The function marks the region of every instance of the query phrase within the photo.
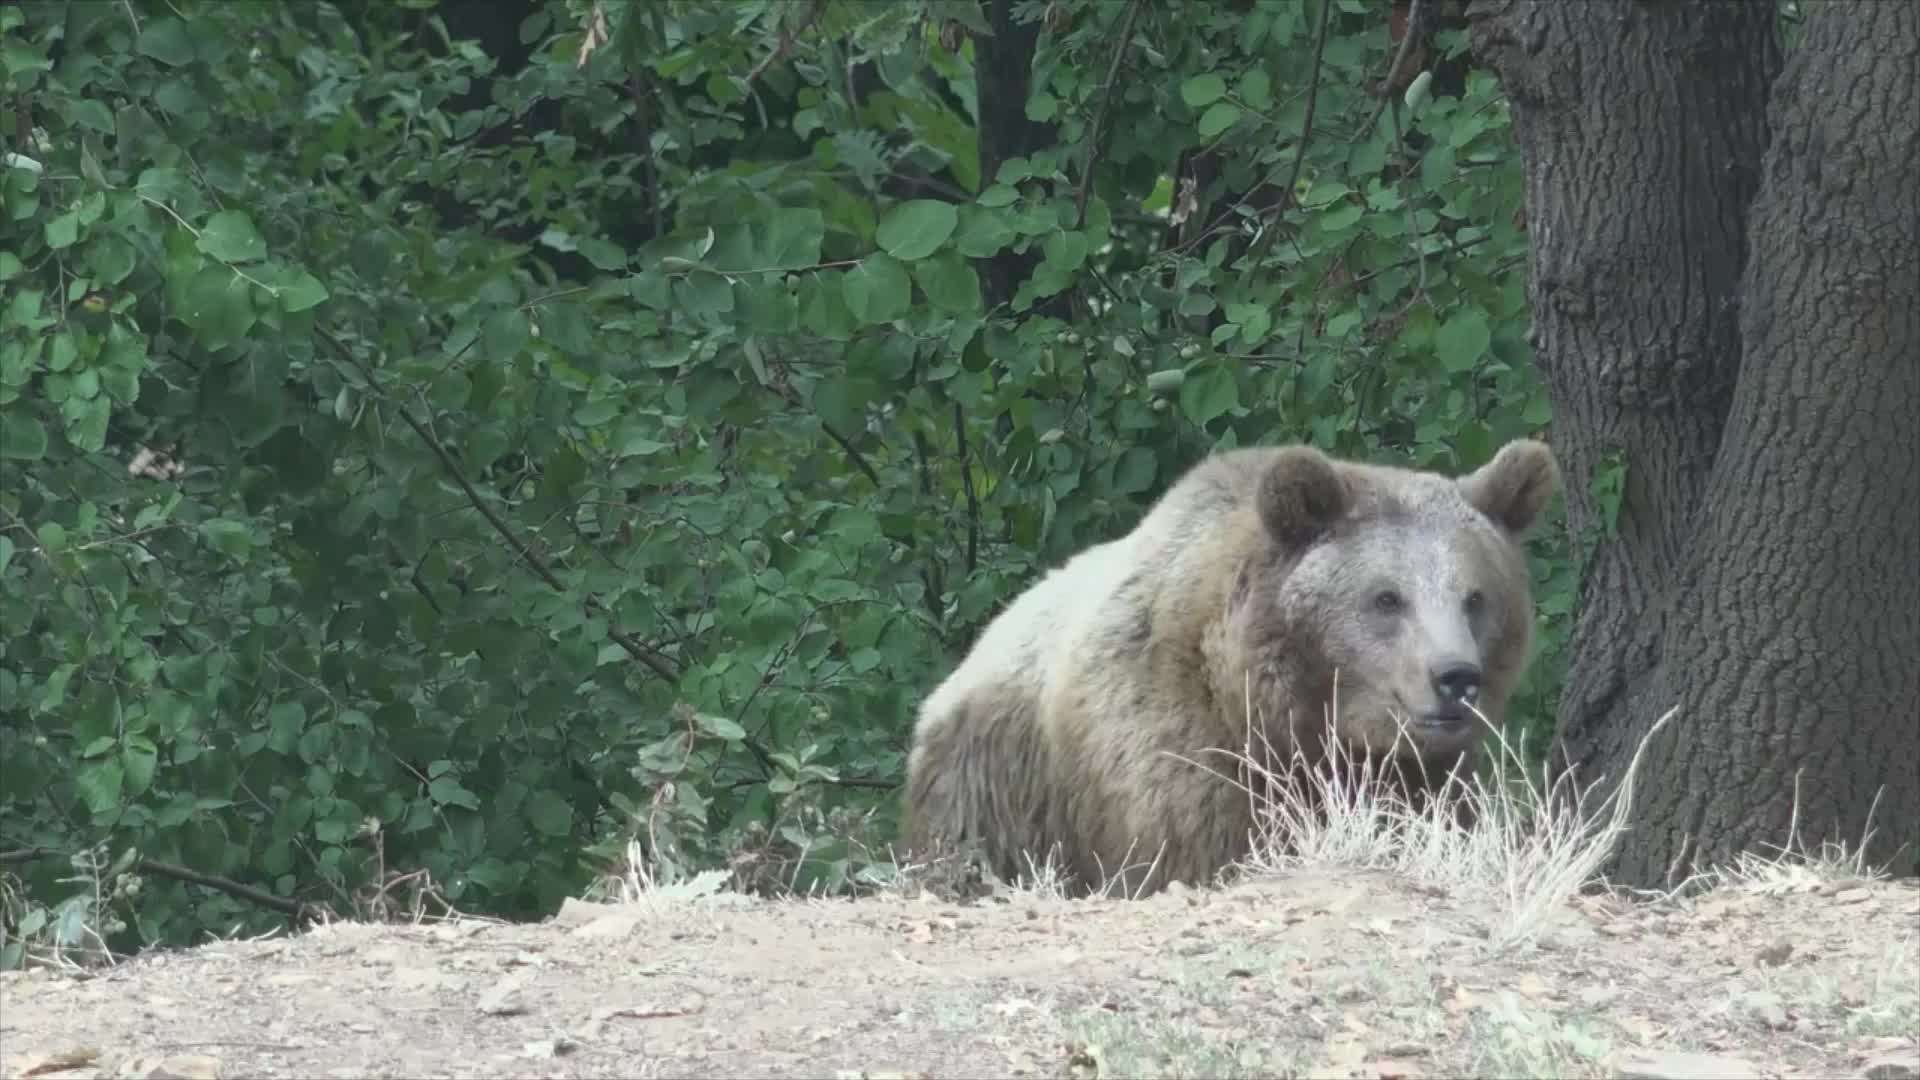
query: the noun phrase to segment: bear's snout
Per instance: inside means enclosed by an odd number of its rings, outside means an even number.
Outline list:
[[[1464,706],[1476,704],[1482,684],[1482,673],[1479,665],[1469,662],[1455,662],[1437,666],[1432,676],[1434,689],[1440,701],[1442,712],[1464,711]]]

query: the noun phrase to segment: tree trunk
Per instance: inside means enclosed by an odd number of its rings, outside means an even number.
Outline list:
[[[1026,104],[1031,91],[1034,59],[1043,25],[1039,20],[1017,21],[1014,0],[982,0],[981,6],[992,34],[974,37],[978,119],[977,146],[982,188],[993,183],[1001,164],[1012,158],[1026,156],[1053,143],[1055,136],[1052,126],[1027,119]],[[990,307],[1010,300],[1039,260],[1037,252],[1002,251],[981,264],[984,291]]]
[[[1598,737],[1623,727],[1632,696],[1647,685],[1658,660],[1664,602],[1682,562],[1690,516],[1705,490],[1740,361],[1738,294],[1746,250],[1746,219],[1766,142],[1764,93],[1776,69],[1771,10],[1762,4],[1701,6],[1545,2],[1469,9],[1476,52],[1503,77],[1525,166],[1533,346],[1556,411],[1552,441],[1564,472],[1570,525],[1592,547],[1557,722],[1563,748],[1583,775],[1606,755]],[[1589,484],[1606,459],[1616,455],[1627,465],[1616,533],[1608,537]]]
[[[1920,9],[1907,4],[1816,5],[1777,88],[1770,147],[1765,98],[1777,70],[1770,5],[1559,4],[1550,1],[1476,12],[1475,46],[1508,86],[1527,171],[1536,352],[1547,374],[1575,530],[1592,530],[1597,510],[1584,481],[1605,451],[1621,452],[1627,474],[1617,536],[1599,540],[1585,585],[1558,723],[1564,760],[1583,778],[1617,780],[1654,719],[1677,708],[1674,724],[1646,750],[1633,821],[1610,873],[1621,884],[1658,885],[1746,850],[1774,850],[1792,840],[1862,842],[1871,809],[1878,829],[1865,855],[1881,863],[1911,839],[1920,805],[1920,457],[1914,417],[1920,410],[1920,140],[1914,119],[1920,106]]]

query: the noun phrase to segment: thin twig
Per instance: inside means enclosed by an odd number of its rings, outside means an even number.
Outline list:
[[[1279,234],[1279,218],[1286,208],[1297,201],[1296,188],[1304,168],[1304,161],[1310,144],[1317,104],[1317,92],[1323,68],[1323,56],[1328,34],[1331,8],[1334,0],[1322,0],[1311,67],[1304,117],[1293,165],[1287,183],[1271,213],[1272,219],[1264,224],[1263,231],[1249,252],[1250,260],[1256,261],[1265,255]]]
[[[1076,229],[1085,228],[1086,209],[1101,139],[1111,105],[1117,73],[1128,47],[1133,27],[1142,5],[1141,0],[1132,0],[1128,7],[1111,57],[1099,107],[1088,135],[1085,161],[1076,201],[1077,219]]]
[[[1295,161],[1287,184],[1284,190],[1286,200],[1293,200],[1296,186],[1303,171],[1304,162],[1311,136],[1317,103],[1317,90],[1323,68],[1322,60],[1327,39],[1330,19],[1330,10],[1334,0],[1323,0],[1317,30],[1305,110],[1300,139],[1296,149]]]
[[[772,64],[786,58],[791,52],[798,35],[805,32],[816,22],[825,6],[824,2],[817,1],[810,6],[806,15],[797,27],[790,27],[783,24],[780,28],[776,48],[751,69],[744,81],[750,85]]]
[[[569,591],[544,561],[481,497],[440,440],[403,405],[395,401],[394,407],[402,419],[432,451],[447,474],[465,494],[469,502],[540,578],[553,589],[564,594]],[[676,681],[679,675],[670,660],[643,645],[624,632],[609,625],[608,635],[630,655],[664,679]],[[315,330],[345,362],[357,369],[369,386],[378,389],[380,385],[373,371],[360,361],[346,346],[326,330]],[[598,596],[587,594],[584,602],[589,609],[613,617]]]
[[[1398,181],[1407,211],[1409,233],[1418,263],[1418,288],[1409,306],[1426,295],[1427,283],[1427,269],[1422,237],[1418,230],[1417,217],[1411,186],[1408,182],[1411,169],[1410,159],[1408,164],[1401,169]],[[1410,150],[1406,145],[1402,126],[1399,101],[1396,97],[1390,102],[1396,145],[1403,155],[1408,154]]]
[[[976,570],[979,530],[979,508],[974,484],[971,475],[968,444],[966,436],[963,406],[957,401],[953,405],[954,421],[958,439],[959,460],[968,510],[968,536],[966,566],[970,574]]]
[[[137,862],[137,868],[148,873],[214,889],[295,918],[303,918],[322,910],[311,904],[276,895],[265,890],[218,875],[205,873],[182,866],[141,857]]]
[[[821,424],[823,431],[840,446],[854,465],[877,487],[881,487],[881,481],[876,471],[847,437],[843,435],[823,418]]]
[[[936,551],[929,551],[926,563],[922,569],[922,577],[926,590],[926,603],[930,614],[937,620],[940,616],[941,599],[944,594],[944,571]],[[922,495],[930,500],[933,494],[933,484],[931,472],[931,449],[923,432],[915,431],[912,436],[919,468]]]
[[[1381,81],[1382,91],[1381,100],[1365,123],[1351,141],[1356,142],[1368,137],[1395,94],[1393,88],[1399,80],[1399,75],[1411,52],[1411,47],[1420,28],[1423,0],[1410,0],[1408,14],[1402,39],[1386,74]]]

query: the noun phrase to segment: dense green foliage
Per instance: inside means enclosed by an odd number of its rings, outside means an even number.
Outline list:
[[[1461,470],[1549,420],[1527,345],[1520,173],[1493,78],[1462,63],[1463,34],[1443,28],[1429,60],[1461,74],[1376,96],[1394,51],[1379,4],[1317,1],[1001,4],[1039,37],[1023,116],[981,115],[973,58],[989,25],[973,0],[529,2],[514,65],[449,32],[433,5],[180,3],[28,3],[0,8],[0,136],[9,155],[0,177],[0,773],[8,965],[28,938],[134,947],[279,921],[271,896],[368,912],[412,889],[469,910],[532,915],[581,890],[635,836],[666,877],[731,859],[788,887],[842,889],[881,872],[913,708],[993,612],[1049,561],[1129,527],[1164,485],[1211,448],[1302,438],[1343,454]],[[1515,714],[1548,722],[1579,547],[1554,520],[1537,541],[1541,653]],[[982,164],[987,125],[1027,140],[1028,152]],[[267,897],[191,883],[180,870],[251,886]]]

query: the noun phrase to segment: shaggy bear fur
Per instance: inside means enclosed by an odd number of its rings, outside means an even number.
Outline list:
[[[1003,879],[1013,880],[1054,854],[1080,890],[1117,880],[1127,894],[1151,892],[1171,881],[1207,883],[1248,850],[1254,809],[1226,754],[1245,754],[1250,743],[1314,762],[1324,756],[1329,705],[1338,701],[1332,728],[1342,742],[1366,755],[1442,776],[1499,724],[1528,654],[1533,609],[1522,538],[1559,483],[1553,456],[1540,441],[1516,441],[1467,477],[1335,460],[1308,446],[1239,449],[1215,455],[1187,472],[1126,536],[1085,550],[1029,588],[987,627],[965,660],[924,702],[917,722],[904,799],[903,841],[914,852],[971,845]]]

